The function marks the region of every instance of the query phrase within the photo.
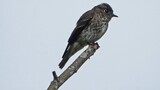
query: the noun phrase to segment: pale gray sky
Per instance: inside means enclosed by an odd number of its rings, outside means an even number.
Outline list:
[[[66,47],[68,38],[73,30],[77,21],[82,14],[96,5],[104,2],[109,3],[112,7],[115,13],[120,17],[118,18],[113,18],[109,24],[109,28],[107,32],[102,39],[98,41],[100,46],[100,48],[91,59],[86,62],[79,71],[64,84],[59,90],[160,90],[160,20],[160,9],[159,0],[112,0],[83,0],[79,1],[71,0],[67,1],[61,0],[57,1],[53,0],[0,0],[0,70],[0,90],[46,90],[52,80],[52,71],[56,70],[58,75],[64,71],[58,68],[58,64],[61,60],[61,57]],[[70,59],[65,68],[73,62],[73,60],[81,53],[78,53]]]

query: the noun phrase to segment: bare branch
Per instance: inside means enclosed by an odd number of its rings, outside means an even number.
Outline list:
[[[58,78],[55,71],[53,71],[54,80],[50,83],[50,85],[47,90],[58,90],[59,87],[66,81],[75,73],[78,71],[78,70],[89,57],[90,59],[90,55],[91,57],[99,47],[98,43],[96,43],[89,45],[89,46],[75,61],[61,74]]]

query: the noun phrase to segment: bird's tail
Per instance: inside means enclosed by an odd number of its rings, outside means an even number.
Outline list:
[[[81,45],[77,42],[75,43],[74,43],[70,45],[68,44],[66,49],[62,57],[62,60],[59,64],[59,68],[61,68],[61,70],[72,55],[73,55],[78,51],[84,47],[85,46]]]
[[[62,69],[68,60],[71,56],[70,53],[71,55],[71,49],[72,51],[71,46],[73,46],[68,44],[64,53],[62,57],[62,61],[59,63],[59,68],[61,68]]]
[[[70,58],[63,58],[61,62],[59,64],[59,68],[61,68],[62,69],[68,60]]]

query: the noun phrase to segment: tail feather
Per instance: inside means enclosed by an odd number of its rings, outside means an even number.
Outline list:
[[[61,62],[59,64],[59,68],[61,68],[62,69],[68,60],[70,58],[63,58]]]
[[[64,58],[69,49],[71,45],[68,43],[68,44],[62,57],[63,58]]]
[[[59,68],[61,68],[62,69],[67,62],[68,60],[71,56],[72,45],[70,45],[68,44],[62,57],[63,58],[61,62],[59,64]]]
[[[72,44],[68,44],[66,49],[62,57],[63,58],[61,62],[59,64],[59,68],[61,68],[62,69],[72,55],[74,55],[74,54],[85,46],[85,45],[86,44],[82,45],[77,42],[76,42]]]

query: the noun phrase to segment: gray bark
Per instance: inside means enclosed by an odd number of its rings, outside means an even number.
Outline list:
[[[47,90],[58,90],[59,87],[66,81],[74,74],[78,71],[78,70],[83,64],[86,60],[90,58],[90,56],[92,56],[99,47],[98,43],[96,43],[89,45],[89,47],[74,61],[60,76],[58,76],[56,75],[55,71],[53,72],[54,80],[52,81],[51,82]]]

